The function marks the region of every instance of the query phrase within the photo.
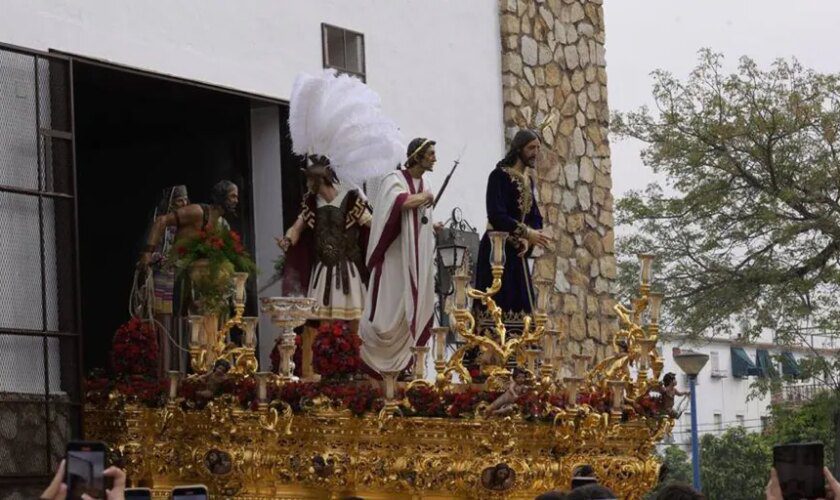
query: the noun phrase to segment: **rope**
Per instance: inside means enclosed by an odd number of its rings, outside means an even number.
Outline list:
[[[129,300],[129,315],[133,318],[138,318],[150,322],[162,331],[175,347],[183,352],[188,353],[189,349],[182,347],[179,341],[173,338],[169,330],[159,321],[154,318],[153,310],[154,296],[154,284],[153,273],[149,272],[145,272],[146,278],[142,290],[138,285],[140,271],[135,269]],[[138,308],[148,315],[148,318],[143,318],[142,315],[137,313]],[[139,307],[135,309],[135,304]]]

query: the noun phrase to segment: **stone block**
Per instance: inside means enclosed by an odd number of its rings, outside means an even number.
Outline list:
[[[575,233],[580,231],[583,227],[583,213],[575,213],[573,214],[567,214],[566,218],[567,224],[567,231],[571,233]]]
[[[520,31],[520,23],[519,19],[515,16],[511,14],[504,14],[501,18],[501,32],[504,34],[518,34]]]
[[[601,270],[601,276],[608,279],[613,280],[617,278],[616,260],[614,255],[606,255],[601,257],[599,261],[599,265]]]
[[[591,339],[595,340],[600,341],[600,325],[598,320],[590,317],[587,321],[587,336]]]
[[[563,168],[567,186],[572,187],[576,184],[579,178],[579,166],[575,163],[571,162],[566,164]]]
[[[599,223],[606,227],[610,228],[614,227],[613,212],[605,209],[601,211],[598,219]]]
[[[579,341],[585,340],[587,334],[586,330],[585,321],[583,314],[579,313],[572,314],[569,324],[569,334],[572,339]]]
[[[574,153],[577,156],[581,156],[585,154],[586,150],[583,134],[580,128],[575,128],[572,137],[573,141]]]
[[[538,43],[530,36],[522,36],[521,45],[521,51],[523,63],[529,66],[536,66],[538,63]]]
[[[554,62],[548,63],[545,68],[545,83],[549,86],[555,87],[561,85],[561,70],[558,64]]]
[[[592,255],[597,258],[602,256],[604,253],[601,238],[596,232],[592,231],[587,231],[584,235],[583,240],[584,246],[588,251]]]
[[[615,238],[613,230],[608,230],[602,238],[602,243],[605,253],[612,254],[615,252]]]
[[[596,172],[595,177],[595,184],[600,187],[606,189],[612,189],[612,184],[611,175],[602,173],[600,172]]]
[[[566,63],[566,67],[571,70],[575,69],[579,67],[579,57],[577,47],[573,45],[565,45],[564,48],[564,56]]]
[[[577,197],[573,190],[564,190],[562,194],[562,202],[561,202],[563,210],[567,213],[577,207]]]
[[[561,234],[558,238],[557,250],[559,256],[568,258],[572,256],[574,246],[572,238],[566,235]]]
[[[584,184],[580,184],[577,188],[577,192],[578,202],[581,209],[585,211],[589,210],[591,206],[591,200],[590,189],[588,185]]]
[[[587,67],[590,63],[591,58],[590,57],[589,47],[586,39],[581,38],[578,42],[577,46],[577,50],[579,62],[579,65],[583,68]]]
[[[577,70],[572,73],[570,84],[571,82],[571,89],[577,92],[581,91],[584,88],[585,84],[584,72],[580,70]]]
[[[584,19],[585,13],[583,7],[579,3],[575,3],[571,5],[570,22],[575,23]]]

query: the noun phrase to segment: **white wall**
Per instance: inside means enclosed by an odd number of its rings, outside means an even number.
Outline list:
[[[0,17],[0,41],[41,50],[54,49],[251,92],[287,99],[295,76],[299,71],[318,72],[322,64],[320,25],[324,22],[364,33],[368,84],[380,93],[385,111],[401,125],[407,139],[420,135],[437,139],[439,164],[430,181],[438,187],[459,150],[468,144],[460,169],[441,202],[435,218],[443,220],[454,205],[462,206],[466,217],[481,230],[484,226],[484,192],[487,175],[503,153],[500,42],[497,8],[495,0],[356,0],[352,1],[330,0],[191,0],[115,2],[111,0],[4,0]]]

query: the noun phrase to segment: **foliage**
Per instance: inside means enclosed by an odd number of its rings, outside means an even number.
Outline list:
[[[825,444],[825,461],[827,466],[831,467],[835,463],[833,446],[835,441],[836,432],[834,428],[833,417],[836,411],[840,410],[840,402],[834,392],[824,392],[817,395],[810,401],[798,407],[794,406],[773,405],[772,410],[772,427],[768,435],[774,444],[781,444],[799,442],[819,441]]]
[[[245,272],[252,274],[256,272],[256,264],[245,249],[237,232],[218,224],[200,231],[196,237],[178,240],[172,248],[170,258],[174,263],[179,274],[191,271],[196,264],[205,261],[209,264],[206,274],[199,273],[193,276],[191,286],[198,306],[206,313],[220,313],[226,310],[233,291],[230,276],[233,272]]]
[[[771,447],[766,438],[758,433],[749,433],[742,427],[731,427],[718,437],[711,434],[703,435],[700,440],[701,446],[701,478],[704,494],[711,499],[744,500],[758,500],[764,498],[764,489],[768,480],[772,459]]]
[[[663,470],[666,471],[662,482],[653,490],[647,494],[645,498],[650,499],[656,498],[656,495],[662,487],[671,483],[683,483],[690,484],[692,481],[692,470],[688,455],[679,445],[672,445],[665,447],[660,457]]]
[[[221,225],[217,225],[200,231],[196,237],[177,241],[172,250],[174,254],[172,259],[177,269],[182,272],[188,269],[194,262],[204,259],[208,260],[210,264],[211,274],[218,273],[220,266],[226,263],[231,263],[235,272],[244,272],[253,273],[257,270],[255,263],[242,244],[240,235],[235,231],[228,229]]]
[[[803,336],[801,326],[806,319],[819,328],[838,331],[840,314],[835,298],[840,289],[840,172],[836,153],[840,147],[840,85],[837,75],[819,74],[803,68],[796,60],[778,60],[766,71],[752,60],[743,56],[734,74],[724,74],[722,56],[703,49],[697,67],[684,82],[663,71],[654,72],[653,97],[657,109],[615,114],[613,129],[618,136],[644,141],[643,162],[666,179],[666,183],[653,183],[642,192],[632,192],[617,203],[618,223],[633,225],[636,234],[620,241],[618,254],[631,255],[645,250],[658,255],[657,281],[667,288],[668,329],[691,335],[736,333],[750,337],[769,327],[784,341]],[[622,279],[630,284],[633,264],[622,261]]]

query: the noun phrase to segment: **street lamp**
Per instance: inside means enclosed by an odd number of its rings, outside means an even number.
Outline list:
[[[477,253],[479,240],[478,234],[474,227],[464,220],[460,209],[455,207],[450,218],[436,234],[436,262],[438,270],[435,281],[435,288],[438,295],[439,322],[441,326],[448,326],[448,317],[444,312],[445,299],[454,292],[453,280],[456,271],[467,265],[470,257],[474,258]]]
[[[691,434],[693,478],[693,485],[696,490],[701,491],[699,447],[697,431],[697,412],[695,383],[697,376],[709,359],[709,355],[692,351],[683,351],[674,355],[674,359],[679,368],[689,377],[691,410]]]

